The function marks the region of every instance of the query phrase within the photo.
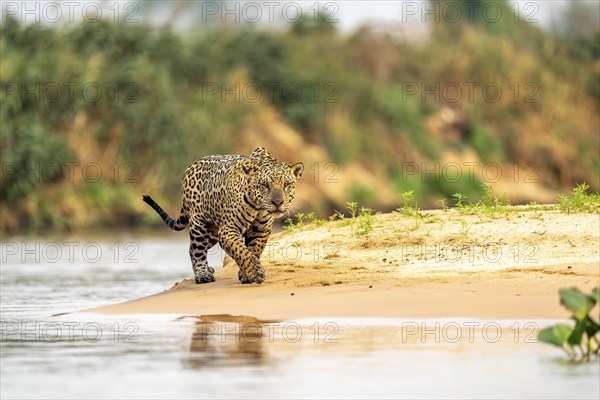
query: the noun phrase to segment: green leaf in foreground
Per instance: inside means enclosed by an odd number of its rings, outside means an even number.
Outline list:
[[[569,325],[563,324],[558,324],[551,327],[541,330],[538,334],[538,338],[540,342],[551,344],[560,347],[564,346],[563,345],[572,334],[573,330]]]
[[[585,319],[583,320],[577,321],[575,327],[572,331],[567,340],[568,344],[572,346],[580,345],[582,341],[583,335],[584,332],[586,327],[586,323]]]
[[[597,301],[595,302],[600,302],[600,288],[594,288],[592,291],[592,297]]]
[[[586,325],[585,331],[590,339],[600,331],[600,325],[593,320],[593,319],[588,316],[587,317],[585,321]]]
[[[570,311],[571,311],[578,321],[583,320],[596,303],[596,299],[585,294],[576,288],[572,288],[568,289],[562,289],[559,291],[560,295],[560,303],[566,307]]]

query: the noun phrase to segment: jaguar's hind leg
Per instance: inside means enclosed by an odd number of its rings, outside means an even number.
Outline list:
[[[189,252],[195,277],[196,284],[206,283],[215,281],[214,273],[214,269],[208,265],[207,258],[207,251],[217,243],[217,238],[212,231],[207,223],[199,222],[194,222],[190,227],[190,243]]]

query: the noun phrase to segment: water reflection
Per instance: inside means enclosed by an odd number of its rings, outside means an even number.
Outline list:
[[[566,362],[559,350],[536,343],[537,332],[554,321],[486,321],[474,319],[394,320],[331,319],[284,321],[261,321],[254,318],[223,315],[184,318],[178,322],[152,315],[108,316],[49,315],[122,301],[161,291],[188,275],[187,240],[140,240],[139,264],[119,264],[109,259],[92,265],[84,260],[68,263],[22,263],[19,256],[2,263],[0,278],[0,398],[83,398],[94,392],[104,398],[118,398],[129,392],[137,398],[307,398],[312,397],[343,398],[404,397],[439,398],[458,394],[466,398],[519,398],[535,396],[549,398],[599,398],[599,361],[576,365]],[[109,253],[111,243],[101,246]],[[181,260],[172,257],[181,254]]]
[[[200,369],[208,367],[213,368],[217,366],[256,366],[269,364],[274,360],[270,359],[265,343],[269,338],[267,324],[271,321],[261,321],[252,317],[224,315],[200,316],[198,317],[189,342],[188,351],[182,359],[182,365],[187,368]]]

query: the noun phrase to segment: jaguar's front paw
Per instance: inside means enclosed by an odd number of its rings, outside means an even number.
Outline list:
[[[252,282],[249,277],[240,270],[238,272],[238,278],[240,282],[240,283],[245,284],[252,283]]]
[[[253,283],[261,284],[265,281],[266,277],[264,269],[261,267],[245,272],[247,273],[242,273],[242,271],[238,271],[238,278],[242,284]]]
[[[214,273],[214,269],[211,267],[206,266],[204,267],[199,267],[195,268],[194,272],[195,274],[195,282],[198,284],[214,282],[215,280]]]

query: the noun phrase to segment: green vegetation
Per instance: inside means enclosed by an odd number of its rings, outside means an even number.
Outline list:
[[[417,230],[423,217],[420,212],[421,211],[418,204],[413,191],[408,191],[401,194],[402,206],[396,209],[396,212],[399,212],[403,215],[409,217],[414,217],[415,224],[414,229]]]
[[[512,20],[492,25],[481,20],[463,24],[441,22],[433,27],[432,34],[413,41],[367,26],[345,35],[323,20],[301,20],[283,30],[262,31],[248,26],[219,28],[216,24],[193,32],[177,33],[168,27],[157,29],[145,24],[125,24],[108,21],[55,26],[22,24],[10,17],[0,25],[1,131],[0,233],[69,231],[96,228],[163,225],[139,199],[141,193],[151,193],[171,214],[180,208],[180,177],[186,166],[201,156],[253,150],[242,146],[258,144],[269,147],[269,138],[282,124],[297,131],[303,141],[319,147],[340,169],[352,162],[370,166],[379,180],[400,193],[410,192],[423,207],[432,207],[440,197],[451,203],[453,192],[476,199],[482,178],[468,175],[464,167],[458,179],[441,168],[432,174],[407,174],[406,165],[444,165],[443,160],[465,160],[535,166],[537,183],[562,194],[578,182],[589,182],[593,191],[599,188],[600,162],[597,156],[600,95],[597,64],[600,59],[597,33],[560,34],[541,31],[538,25]],[[356,180],[349,192],[318,200],[323,206],[316,215],[326,215],[350,198],[375,209],[379,196],[369,182]],[[500,195],[467,205],[462,211],[503,215],[508,204]],[[502,96],[491,102],[481,88],[490,82],[502,89]],[[463,94],[454,102],[445,98],[445,89],[458,82]],[[587,209],[574,200],[565,204],[565,213]],[[424,92],[439,86],[439,99]],[[277,154],[282,159],[296,160],[296,154]],[[466,82],[477,82],[471,97]],[[358,232],[369,232],[367,218]],[[355,209],[358,220],[363,209]]]
[[[334,214],[328,219],[331,221],[337,220],[342,221],[343,225],[350,225],[352,232],[355,237],[363,237],[368,235],[373,230],[374,216],[376,215],[371,208],[359,207],[359,202],[347,202],[346,204],[350,215],[347,217],[342,213],[334,209]]]
[[[348,217],[342,212],[335,210],[333,215],[329,217],[329,222],[337,221],[341,221],[343,226],[351,226],[352,234],[356,237],[362,237],[366,236],[373,230],[374,218],[377,214],[371,208],[359,207],[359,202],[346,202],[347,208],[349,215]],[[319,226],[327,222],[314,217],[314,211],[308,214],[300,213],[295,214],[296,223],[292,217],[285,220],[284,230],[289,231],[311,225]]]
[[[511,207],[510,203],[507,199],[507,193],[498,194],[494,192],[491,185],[484,185],[484,189],[482,195],[482,199],[475,203],[469,202],[465,194],[457,193],[453,195],[456,209],[461,213],[466,214],[484,216],[494,218],[500,215],[507,217],[509,214],[523,211],[531,212],[536,219],[542,219],[544,211],[558,210],[567,214],[575,212],[590,213],[600,213],[600,193],[587,194],[586,192],[589,188],[588,184],[583,183],[577,185],[569,196],[562,195],[558,195],[559,205],[539,205],[534,202],[530,202],[528,206],[524,208]],[[445,202],[442,203],[443,209],[447,209]]]
[[[406,216],[418,216],[420,210],[414,195],[414,191],[408,191],[401,194],[402,206],[396,210]]]
[[[569,214],[575,212],[600,213],[600,193],[587,194],[586,191],[590,188],[586,183],[581,183],[574,188],[570,196],[559,195],[559,207],[562,212]]]
[[[352,202],[347,202],[347,207],[350,213],[350,217],[353,219],[357,217],[358,202],[354,201]]]
[[[358,237],[366,236],[371,232],[373,228],[374,218],[374,211],[369,208],[361,207],[361,210],[358,216],[358,221],[357,228],[355,231],[355,235]]]
[[[461,193],[453,193],[453,197],[455,204],[455,209],[464,214],[485,216],[493,218],[500,214],[507,216],[509,212],[518,210],[510,207],[510,204],[506,197],[506,193],[500,194],[496,194],[493,190],[492,185],[483,185],[483,192],[480,194],[481,200],[475,203],[468,202],[467,196]],[[406,216],[414,217],[418,220],[422,220],[421,210],[414,196],[414,191],[408,191],[401,194],[402,206],[395,210]],[[446,211],[450,209],[446,202],[446,198],[439,201],[443,210]]]
[[[464,214],[475,214],[494,218],[499,214],[506,216],[511,211],[510,204],[506,197],[506,193],[500,194],[495,193],[491,185],[487,184],[484,187],[482,195],[482,199],[475,203],[468,202],[466,196],[460,193],[455,193],[453,196],[455,200],[457,210]]]
[[[506,193],[499,194],[495,193],[490,185],[484,185],[479,201],[475,203],[470,202],[464,194],[456,192],[453,196],[456,207],[448,207],[445,200],[441,201],[443,211],[455,210],[464,215],[474,215],[484,218],[507,218],[517,215],[528,215],[532,218],[543,220],[544,213],[550,211],[568,213],[578,212],[587,213],[600,213],[600,193],[587,194],[588,185],[581,183],[575,188],[570,196],[559,195],[560,204],[552,205],[539,205],[533,202],[524,207],[514,207],[508,202]],[[341,221],[343,226],[351,226],[353,234],[357,237],[365,236],[373,230],[374,217],[377,213],[370,208],[360,207],[357,201],[346,202],[348,216],[337,210],[329,218],[329,222]],[[402,205],[394,211],[405,217],[414,218],[415,224],[413,230],[418,229],[421,223],[429,224],[438,222],[441,218],[422,212],[415,198],[413,191],[406,191],[400,195]],[[325,220],[317,219],[314,212],[307,213],[296,213],[295,218],[288,218],[283,228],[287,231],[311,225],[319,226],[325,223]],[[472,227],[466,221],[461,219],[460,235],[467,238]]]
[[[465,220],[461,220],[460,222],[461,224],[460,233],[463,238],[467,238],[467,237],[472,226],[469,225]]]
[[[293,218],[287,218],[283,227],[286,230],[291,230],[296,228],[300,228],[304,227],[307,223],[315,223],[319,224],[320,220],[315,219],[313,212],[307,214],[301,213],[297,213],[295,216],[297,222],[295,224]]]
[[[562,348],[572,360],[589,361],[592,354],[598,355],[600,348],[600,328],[599,321],[594,319],[589,313],[600,300],[600,289],[594,288],[591,295],[588,295],[576,288],[560,289],[560,301],[563,306],[572,313],[572,318],[575,322],[575,327],[565,324],[558,324],[540,331],[538,335],[539,341]]]

